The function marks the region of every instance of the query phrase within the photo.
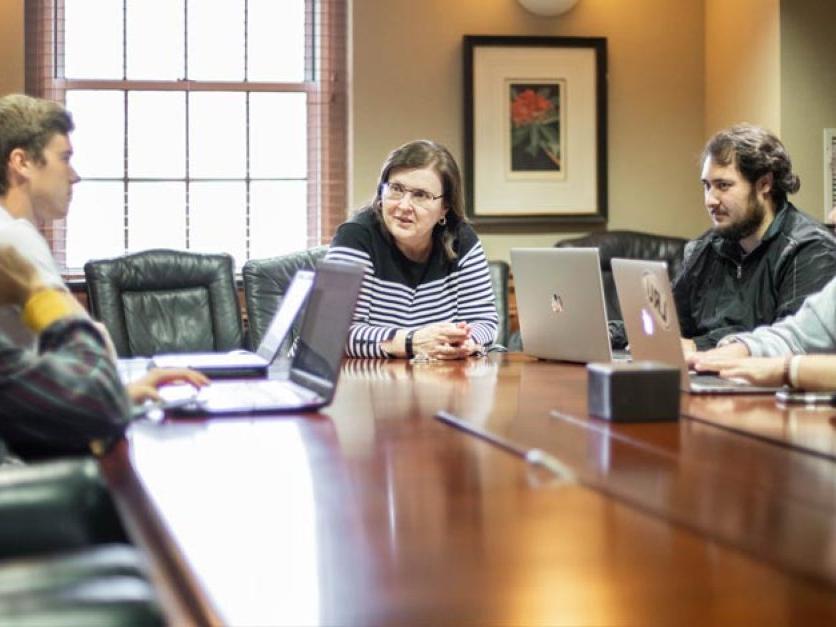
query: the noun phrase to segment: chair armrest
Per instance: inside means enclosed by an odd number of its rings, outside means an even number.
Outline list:
[[[22,557],[0,560],[0,599],[25,594],[48,593],[60,590],[83,581],[111,577],[124,577],[145,578],[146,572],[143,556],[132,546],[125,544],[104,544],[96,546],[46,555]]]
[[[0,467],[0,557],[36,554],[82,547],[105,542],[124,542],[126,537],[97,465],[91,457],[39,463],[25,466]]]

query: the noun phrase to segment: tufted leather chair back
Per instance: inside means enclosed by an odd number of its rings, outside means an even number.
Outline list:
[[[283,299],[287,289],[298,269],[313,270],[329,249],[326,245],[271,258],[246,261],[242,269],[249,328],[249,343],[252,350],[258,347]],[[294,334],[298,333],[298,329],[294,327]]]
[[[614,230],[563,240],[556,243],[556,247],[587,247],[598,248],[599,252],[608,319],[621,321],[622,317],[619,306],[611,266],[611,259],[616,257],[621,258],[663,261],[667,262],[669,275],[672,279],[679,271],[683,262],[684,248],[688,240],[683,238],[624,230]]]
[[[243,346],[243,327],[235,283],[233,258],[227,254],[204,254],[173,250],[155,249],[106,260],[91,260],[84,265],[89,302],[93,317],[102,321],[110,333],[119,357],[149,356],[167,352],[220,351],[234,350]]]

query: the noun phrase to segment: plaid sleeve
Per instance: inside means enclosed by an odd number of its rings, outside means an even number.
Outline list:
[[[15,451],[62,452],[89,451],[89,443],[95,439],[111,439],[121,436],[129,418],[129,400],[99,333],[85,317],[62,318],[48,327],[40,334],[39,353],[19,348],[0,333],[0,435]]]

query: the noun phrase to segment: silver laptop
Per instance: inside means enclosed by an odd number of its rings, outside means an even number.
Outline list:
[[[695,394],[761,394],[774,393],[777,388],[758,387],[741,380],[728,380],[715,375],[689,372],[682,349],[680,326],[665,262],[623,259],[615,258],[611,263],[620,306],[633,359],[664,362],[681,368],[681,390]]]
[[[266,376],[269,367],[279,355],[281,347],[308,295],[314,280],[314,272],[301,270],[294,275],[281,303],[255,353],[244,350],[237,350],[229,352],[212,352],[163,354],[152,357],[150,366],[162,368],[189,368],[200,371],[210,377],[229,377]]]
[[[610,361],[612,357],[598,251],[594,248],[514,248],[510,250],[523,349],[526,353],[539,358],[577,362]]]
[[[267,412],[275,413],[318,409],[330,403],[335,391],[349,329],[364,274],[363,266],[330,262],[321,262],[317,268],[305,311],[302,318],[300,334],[295,346],[288,377],[279,379],[252,379],[215,381],[198,391],[191,402],[177,404],[174,412],[190,414],[233,414]]]

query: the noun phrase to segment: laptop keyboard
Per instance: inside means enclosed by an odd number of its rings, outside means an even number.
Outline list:
[[[712,388],[730,388],[751,387],[750,383],[742,379],[726,379],[718,375],[697,373],[692,371],[689,374],[692,385],[696,385],[702,387],[710,386]]]
[[[285,381],[257,380],[255,381],[240,381],[216,382],[203,389],[199,395],[198,400],[210,400],[214,404],[221,402],[230,405],[236,405],[244,403],[254,406],[292,405],[311,400],[312,394],[302,395],[303,390]]]

